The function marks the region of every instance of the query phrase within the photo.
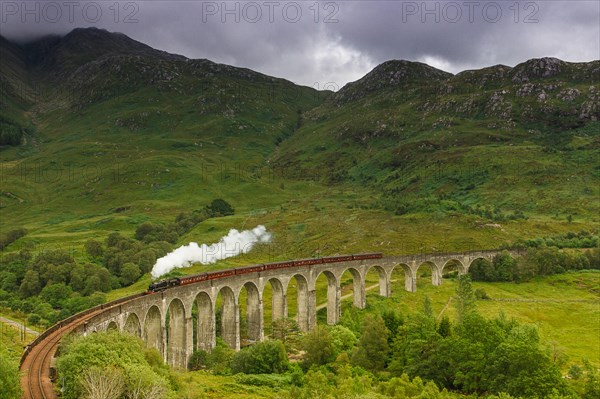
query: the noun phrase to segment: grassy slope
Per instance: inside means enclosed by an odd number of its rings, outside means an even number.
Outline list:
[[[8,350],[10,356],[15,359],[19,359],[24,350],[28,343],[29,343],[35,339],[35,336],[27,334],[24,340],[20,331],[12,326],[4,323],[0,322],[0,344]]]
[[[592,122],[584,126],[574,115],[597,95],[594,87],[596,64],[566,64],[561,74],[545,79],[531,77],[532,94],[522,94],[527,86],[513,81],[507,72],[499,78],[494,77],[494,68],[457,75],[441,83],[429,84],[421,80],[422,86],[384,89],[350,102],[340,102],[355,85],[363,85],[363,92],[369,88],[368,84],[360,81],[348,89],[344,88],[332,98],[306,115],[306,122],[273,156],[274,162],[300,170],[309,170],[318,175],[336,181],[348,181],[371,187],[385,194],[384,204],[393,211],[400,204],[433,211],[440,201],[451,201],[470,205],[497,206],[506,211],[522,211],[533,217],[574,215],[582,219],[598,220],[598,157],[600,125]],[[567,88],[581,93],[576,99],[569,101],[559,100]],[[515,68],[511,73],[531,68],[532,61]],[[545,89],[548,99],[542,102],[535,97]],[[389,79],[382,73],[381,80]]]
[[[66,90],[41,98],[29,112],[35,116],[38,134],[24,146],[1,150],[2,174],[0,181],[2,230],[24,225],[31,233],[8,249],[62,246],[72,250],[82,259],[81,243],[90,238],[102,238],[115,229],[130,234],[144,220],[170,221],[179,212],[199,208],[218,196],[230,201],[237,210],[237,216],[204,222],[180,241],[212,242],[225,234],[229,228],[252,227],[261,222],[275,232],[277,251],[305,256],[381,249],[387,253],[490,248],[520,238],[598,228],[598,123],[577,130],[551,134],[530,120],[511,124],[498,116],[481,114],[477,105],[459,115],[455,108],[473,96],[472,92],[442,95],[429,92],[430,88],[384,89],[339,106],[332,99],[323,103],[325,94],[248,71],[200,61],[186,62],[129,57],[121,54],[86,66],[70,76],[59,69],[57,76],[64,76]],[[455,208],[457,203],[499,207],[506,212],[524,211],[531,219],[494,226],[489,221]],[[460,74],[444,86],[462,85],[477,93],[475,104],[484,103],[500,86],[518,90],[506,82],[482,89]],[[541,83],[561,83],[581,89],[578,106],[587,98],[587,78],[574,72]],[[509,95],[519,119],[528,106],[547,117],[531,99]],[[61,61],[70,72],[80,59],[62,48]],[[401,203],[421,205],[402,217],[392,215]],[[565,223],[566,215],[574,215],[575,223]],[[552,105],[562,112],[566,104]],[[341,181],[330,189],[331,180]],[[543,130],[531,133],[533,126]]]

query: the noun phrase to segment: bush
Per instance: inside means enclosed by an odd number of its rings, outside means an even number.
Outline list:
[[[35,313],[31,313],[28,317],[27,322],[32,325],[36,325],[41,322],[41,317],[37,314]]]
[[[121,273],[121,281],[124,286],[128,286],[134,283],[141,275],[141,271],[138,265],[128,262],[130,263],[126,263],[122,266]]]
[[[274,340],[269,340],[257,343],[248,348],[242,350],[236,353],[233,357],[231,367],[233,373],[258,374],[277,374],[285,372],[288,368],[288,360],[285,348],[282,342]]]
[[[280,318],[272,322],[272,337],[277,340],[283,342],[288,352],[293,352],[297,348],[299,339],[300,329],[295,319],[289,318]]]
[[[104,251],[101,243],[95,240],[91,239],[84,244],[85,249],[88,255],[94,258],[98,258],[102,256]]]
[[[244,385],[261,386],[267,387],[275,389],[281,389],[289,386],[291,378],[290,375],[269,374],[253,375],[242,374],[238,374],[235,378],[236,382]]]
[[[383,370],[386,362],[389,350],[388,338],[389,332],[383,320],[380,316],[374,316],[368,315],[363,324],[362,334],[355,350],[352,356],[352,363],[367,370],[376,371]]]
[[[214,199],[211,203],[207,208],[210,215],[214,217],[223,216],[234,215],[234,208],[226,201],[222,199]]]
[[[146,236],[151,234],[155,232],[156,231],[158,226],[150,222],[145,222],[138,226],[135,233],[135,237],[137,240],[144,241]]]
[[[114,391],[118,398],[124,393],[132,397],[130,393],[139,392],[152,392],[159,393],[158,397],[166,397],[170,386],[160,367],[152,366],[146,358],[143,341],[130,335],[111,331],[103,333],[92,334],[85,337],[76,337],[61,348],[61,354],[57,362],[59,376],[65,390],[61,398],[74,399],[84,397],[86,392],[97,385],[114,382],[115,386],[123,384],[122,388]]]
[[[357,342],[357,338],[353,332],[349,329],[341,325],[334,325],[330,330],[330,334],[335,350],[335,354],[336,356],[343,352],[351,352]]]
[[[335,346],[327,329],[320,329],[318,328],[304,335],[302,342],[302,349],[305,351],[303,367],[307,369],[314,365],[323,365],[333,361],[335,358]]]
[[[0,250],[3,250],[4,248],[27,234],[27,230],[23,228],[19,228],[8,231],[7,233],[1,235],[0,238]]]
[[[483,281],[487,282],[496,281],[496,274],[492,262],[486,259],[476,259],[472,264],[469,269],[469,273],[472,277],[473,281]]]
[[[188,369],[192,371],[196,371],[207,367],[208,356],[208,352],[203,350],[198,351],[194,351],[190,358],[188,362]]]
[[[491,299],[488,295],[486,291],[482,288],[477,288],[474,292],[475,297],[480,300],[487,300]]]
[[[221,338],[217,338],[217,342],[216,345],[208,355],[206,361],[206,365],[216,374],[226,374],[230,372],[232,358],[236,352],[228,346]]]
[[[571,365],[568,371],[568,375],[573,379],[576,380],[580,379],[583,375],[583,370],[580,365],[574,364],[572,365]]]

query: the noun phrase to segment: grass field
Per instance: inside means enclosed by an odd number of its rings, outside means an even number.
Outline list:
[[[552,276],[524,283],[490,283],[474,282],[473,289],[482,288],[492,300],[477,300],[478,310],[487,317],[495,317],[502,313],[521,322],[535,324],[538,328],[542,344],[560,349],[568,358],[568,364],[575,363],[581,364],[582,359],[585,358],[600,367],[600,273],[593,271],[585,271]],[[446,307],[456,288],[456,282],[451,279],[444,279],[441,287],[434,287],[424,277],[418,281],[418,290],[415,294],[403,291],[401,285],[395,285],[390,299],[383,300],[371,290],[367,297],[368,307],[382,308],[394,306],[405,314],[420,309],[424,299],[427,295],[431,300],[434,313],[440,315],[443,309],[451,320],[455,317],[453,304]]]
[[[10,356],[16,359],[19,359],[24,349],[35,337],[34,335],[28,334],[23,335],[20,330],[10,325],[0,322],[0,345],[1,345],[8,350]]]
[[[277,393],[289,385],[289,380],[285,377],[281,377],[277,375],[261,377],[260,380],[271,382],[262,386],[258,386],[252,383],[252,379],[240,375],[236,376],[218,376],[205,371],[195,371],[197,372],[179,373],[179,380],[182,387],[182,392],[188,394],[190,398],[199,399],[216,399],[220,398],[245,399],[273,398],[277,396]]]

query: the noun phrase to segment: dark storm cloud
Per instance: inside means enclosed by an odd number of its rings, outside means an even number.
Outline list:
[[[587,61],[600,58],[600,3],[596,1],[514,1],[325,1],[321,2],[259,1],[252,2],[220,1],[133,1],[120,3],[96,1],[68,1],[44,2],[2,1],[0,33],[10,38],[24,40],[51,33],[64,34],[76,27],[94,26],[121,32],[154,47],[193,58],[204,58],[248,68],[308,85],[336,87],[359,78],[379,63],[391,59],[418,60],[451,72],[497,64],[513,65],[534,57],[553,56],[570,61]]]

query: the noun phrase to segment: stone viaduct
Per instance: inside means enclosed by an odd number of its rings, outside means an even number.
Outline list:
[[[425,264],[431,269],[432,285],[441,286],[443,270],[453,264],[461,274],[467,273],[473,261],[481,258],[490,259],[500,251],[481,251],[464,253],[385,257],[380,259],[359,260],[295,267],[231,276],[168,289],[164,291],[146,295],[120,305],[111,307],[79,327],[78,332],[84,334],[111,329],[116,329],[129,332],[142,338],[149,346],[157,349],[169,365],[176,368],[185,368],[189,357],[195,349],[211,350],[216,345],[216,320],[217,296],[221,296],[221,338],[235,350],[240,350],[240,317],[246,317],[247,336],[250,341],[264,340],[263,293],[267,284],[272,287],[272,320],[288,317],[288,287],[295,285],[297,294],[297,321],[301,331],[310,331],[316,324],[316,283],[319,276],[324,273],[328,281],[327,294],[327,323],[332,324],[338,323],[341,313],[341,277],[347,270],[353,278],[353,305],[362,309],[366,306],[366,276],[371,269],[376,270],[379,277],[379,294],[386,297],[391,295],[391,280],[393,269],[402,268],[405,279],[405,291],[416,292],[417,270]],[[246,291],[245,315],[240,315],[240,292]],[[195,303],[197,307],[197,320],[195,324],[192,313]]]

